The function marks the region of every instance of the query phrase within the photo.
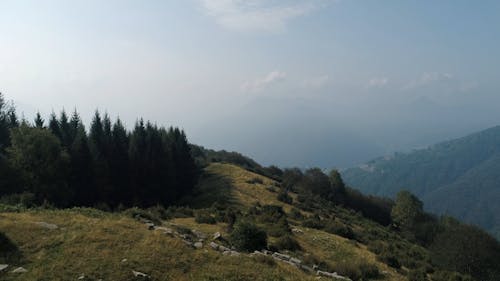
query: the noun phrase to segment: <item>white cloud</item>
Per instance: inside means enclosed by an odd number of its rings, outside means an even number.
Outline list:
[[[257,79],[253,81],[248,81],[246,82],[241,86],[242,90],[247,91],[254,91],[252,92],[260,91],[265,88],[273,84],[277,83],[286,79],[287,74],[285,72],[277,71],[276,70],[269,73],[264,77]]]
[[[404,88],[409,89],[425,86],[442,83],[447,83],[452,81],[456,79],[454,77],[453,75],[449,73],[431,72],[424,72],[420,77],[412,81]]]
[[[304,81],[303,85],[307,88],[311,88],[315,89],[322,88],[327,85],[330,79],[328,75],[319,75],[321,76],[313,77],[312,77]]]
[[[373,88],[378,88],[386,86],[388,84],[389,80],[387,77],[378,77],[370,79],[368,83],[368,87]]]
[[[276,5],[276,1],[254,0],[200,0],[203,7],[208,15],[214,17],[217,23],[227,29],[238,31],[263,31],[272,32],[284,30],[288,22],[294,19],[307,14],[323,6],[326,1],[322,0],[313,1],[307,0],[283,1]]]

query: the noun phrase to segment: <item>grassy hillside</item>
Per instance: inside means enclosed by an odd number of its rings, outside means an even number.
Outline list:
[[[392,196],[402,189],[407,189],[422,198],[427,208],[431,211],[439,213],[452,215],[466,222],[481,226],[499,237],[500,217],[500,208],[497,203],[500,199],[500,179],[497,174],[500,167],[500,127],[496,127],[459,139],[441,143],[431,147],[406,154],[397,153],[393,157],[379,158],[357,168],[349,169],[342,173],[344,178],[347,183],[367,193],[378,195]]]
[[[165,234],[162,229],[151,230],[142,222],[131,217],[129,211],[112,213],[80,208],[61,210],[16,210],[0,212],[0,229],[18,248],[22,257],[8,261],[10,267],[0,273],[0,280],[78,280],[144,280],[134,276],[133,271],[145,273],[155,280],[318,280],[316,275],[283,262],[242,252],[238,256],[225,255],[212,249],[209,244],[214,233],[219,231],[224,239],[229,238],[228,224],[220,221],[212,224],[197,223],[197,214],[201,212],[212,212],[208,205],[215,202],[225,202],[245,216],[258,206],[272,205],[281,206],[285,212],[291,227],[294,231],[290,234],[299,246],[298,250],[279,250],[299,259],[307,266],[319,265],[322,270],[337,271],[342,274],[356,276],[356,271],[376,268],[378,280],[407,280],[408,269],[404,266],[400,269],[390,267],[374,254],[373,245],[368,245],[369,236],[387,240],[378,242],[408,245],[402,248],[417,249],[425,255],[425,250],[413,245],[379,225],[345,209],[333,207],[320,216],[351,226],[360,239],[350,240],[326,231],[303,226],[303,219],[312,214],[300,210],[298,219],[296,209],[290,205],[277,200],[278,183],[270,179],[229,164],[212,164],[206,168],[206,175],[202,180],[194,197],[195,207],[208,209],[195,209],[193,215],[172,215],[168,218],[154,217],[160,220],[156,224],[179,233],[195,233],[206,237],[201,248],[189,246],[179,235]],[[26,273],[11,273],[13,269],[20,266],[26,269]],[[271,226],[258,220],[259,226],[269,231]],[[271,236],[268,243],[273,244],[281,238]],[[321,280],[333,280],[322,276]]]

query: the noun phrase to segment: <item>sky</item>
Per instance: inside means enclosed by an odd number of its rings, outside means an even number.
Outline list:
[[[125,0],[47,1],[0,0],[0,92],[16,103],[19,112],[30,120],[37,110],[47,117],[52,111],[77,109],[88,124],[95,110],[106,111],[113,118],[119,117],[131,128],[139,116],[164,126],[179,126],[185,130],[191,142],[210,148],[239,151],[266,165],[336,168],[350,167],[395,151],[406,151],[464,135],[500,124],[500,2],[448,0],[434,1],[276,0],[199,0],[129,1]]]

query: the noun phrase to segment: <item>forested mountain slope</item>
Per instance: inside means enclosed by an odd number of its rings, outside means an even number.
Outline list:
[[[346,182],[366,193],[378,195],[393,196],[401,189],[407,189],[422,198],[428,210],[441,214],[448,214],[470,223],[477,224],[500,237],[500,203],[500,143],[500,125],[462,138],[437,144],[428,148],[414,151],[410,153],[397,153],[392,157],[379,158],[359,167],[346,170],[342,174]]]

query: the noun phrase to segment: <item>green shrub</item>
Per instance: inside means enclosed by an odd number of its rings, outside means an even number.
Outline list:
[[[300,250],[301,248],[297,241],[291,236],[290,235],[286,235],[279,238],[273,243],[271,247],[275,249],[275,251],[289,250],[290,251]]]
[[[294,203],[293,202],[293,200],[291,196],[289,196],[287,192],[280,192],[277,196],[277,200],[278,200],[285,203],[290,204]]]
[[[266,230],[269,236],[274,237],[281,237],[287,235],[289,235],[291,232],[288,222],[285,217],[283,217],[276,223],[267,225]]]
[[[170,218],[187,218],[194,217],[194,212],[191,208],[187,207],[181,207],[169,206],[167,210],[167,216]]]
[[[472,277],[465,275],[460,274],[456,272],[444,271],[436,271],[432,276],[432,281],[475,281]]]
[[[382,262],[393,268],[397,269],[401,268],[401,264],[397,257],[394,254],[387,250],[385,250],[377,256],[377,259]]]
[[[247,183],[252,184],[262,184],[264,183],[262,179],[257,177],[255,177],[251,179],[246,181]]]
[[[261,250],[267,246],[267,236],[266,232],[260,229],[252,223],[246,222],[238,222],[234,227],[234,229],[230,235],[230,240],[231,244],[239,250],[251,252],[257,250]]]
[[[417,269],[413,269],[415,270],[410,270],[408,274],[408,280],[411,281],[428,281],[426,272],[424,271],[426,270]]]
[[[208,213],[204,212],[198,212],[195,216],[195,222],[197,223],[212,224],[216,224],[216,219]]]
[[[319,217],[319,216],[316,215],[307,219],[302,222],[302,226],[310,228],[319,229],[323,229],[325,226],[324,222],[321,221]]]
[[[292,208],[290,212],[290,217],[296,220],[302,220],[304,217],[300,211],[300,210],[296,208]]]
[[[161,225],[161,218],[159,217],[147,210],[142,209],[135,207],[125,210],[123,213],[128,216],[132,218],[140,220],[141,219],[149,220],[150,221],[157,225]]]
[[[329,221],[325,226],[325,231],[334,234],[341,236],[348,239],[353,239],[354,237],[354,233],[352,229],[344,224],[337,222],[333,221]]]
[[[338,263],[333,266],[332,270],[335,271],[341,275],[346,276],[353,280],[366,280],[379,277],[380,275],[379,269],[373,264],[369,263],[365,261],[361,261],[349,262],[346,261]]]
[[[23,193],[10,194],[2,196],[0,199],[0,203],[6,204],[9,205],[20,205],[27,208],[35,207],[36,205],[36,201],[35,194],[27,192],[23,192]]]

